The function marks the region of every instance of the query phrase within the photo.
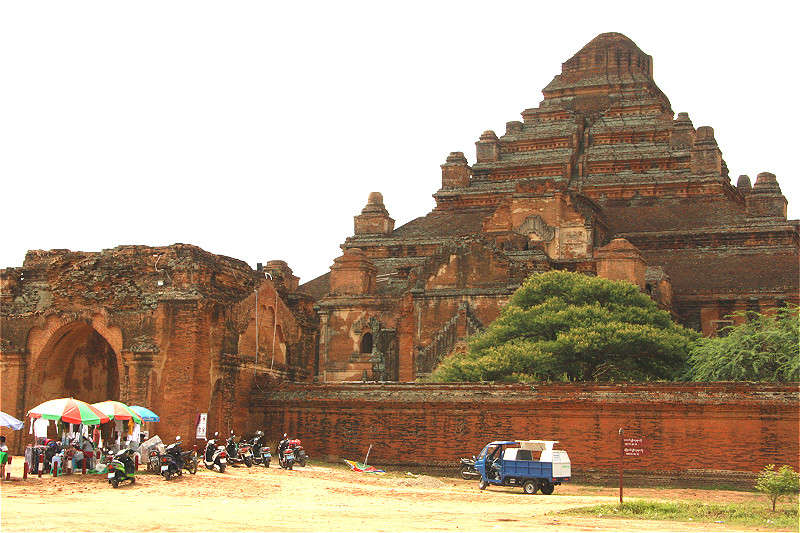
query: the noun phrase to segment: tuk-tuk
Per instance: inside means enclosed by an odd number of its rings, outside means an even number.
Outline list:
[[[567,452],[562,450],[554,450],[553,446],[559,441],[527,440],[529,441],[495,441],[487,444],[476,459],[475,467],[481,476],[478,489],[483,490],[489,485],[512,486],[521,486],[526,494],[535,494],[538,490],[547,495],[552,494],[555,486],[571,479],[571,465]]]

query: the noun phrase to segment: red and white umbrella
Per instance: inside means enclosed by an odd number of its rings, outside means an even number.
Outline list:
[[[72,398],[61,398],[45,402],[29,410],[27,416],[34,418],[41,418],[53,420],[60,420],[65,423],[91,425],[95,425],[107,422],[111,419],[96,408],[89,404],[80,400]]]

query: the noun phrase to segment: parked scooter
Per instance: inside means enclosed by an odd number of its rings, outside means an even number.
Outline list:
[[[193,475],[197,473],[198,461],[197,453],[193,450],[182,452],[182,462],[183,468]]]
[[[299,439],[294,439],[288,441],[288,447],[293,450],[294,456],[295,464],[299,464],[300,466],[305,467],[308,460],[308,456]]]
[[[279,465],[285,469],[292,470],[295,462],[294,452],[292,448],[288,448],[282,452],[279,451]]]
[[[462,479],[472,479],[480,477],[480,473],[475,469],[475,456],[472,456],[472,458],[460,458],[460,471]]]
[[[224,446],[217,444],[218,433],[215,433],[213,438],[207,442],[203,455],[204,464],[208,470],[214,470],[215,466],[221,474],[225,471],[227,464],[227,453]]]
[[[229,462],[233,465],[244,463],[249,469],[253,464],[253,455],[250,444],[244,443],[237,443],[235,434],[231,430],[231,436],[226,441],[226,448]]]
[[[121,482],[128,481],[135,484],[135,463],[132,457],[133,451],[129,449],[125,449],[115,453],[114,458],[108,466],[108,481],[113,488],[117,488]]]
[[[165,454],[161,456],[161,474],[166,480],[170,480],[173,475],[182,476],[182,471],[184,467],[183,462],[182,451],[180,447],[180,436],[176,437],[176,442],[167,446]]]
[[[251,442],[251,447],[253,455],[253,460],[254,464],[263,464],[264,468],[269,468],[271,460],[271,452],[269,446],[263,445],[262,441],[264,436],[263,432],[259,430]]]

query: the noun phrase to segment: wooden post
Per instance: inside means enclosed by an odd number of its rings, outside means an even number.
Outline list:
[[[28,476],[29,470],[29,466],[27,462],[24,462],[23,471],[23,480],[26,480]]]
[[[44,467],[44,457],[43,453],[39,453],[39,460],[38,477],[41,478],[42,476],[43,471]]]
[[[84,453],[84,456],[82,462],[82,474],[85,475],[87,470],[86,466],[88,459],[86,455],[88,454]]]
[[[623,476],[624,454],[624,429],[620,427],[619,429],[620,445],[619,473],[619,495],[620,507],[623,503]]]
[[[140,455],[136,454],[134,456],[134,461],[135,465],[134,472],[137,472],[139,468],[139,456]]]

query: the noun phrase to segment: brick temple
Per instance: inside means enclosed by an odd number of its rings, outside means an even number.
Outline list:
[[[485,130],[476,142],[476,160],[471,166],[462,152],[451,152],[442,166],[441,188],[435,192],[436,207],[428,214],[396,228],[380,193],[372,193],[329,273],[300,287],[315,298],[321,324],[319,345],[320,375],[327,382],[371,378],[406,381],[428,374],[466,336],[492,321],[522,280],[533,273],[556,268],[634,282],[680,322],[710,336],[729,323],[728,315],[738,311],[769,309],[787,303],[798,303],[799,221],[786,219],[787,202],[773,173],[761,172],[753,183],[748,176],[739,176],[734,187],[711,126],[695,127],[687,113],[674,113],[668,99],[653,81],[653,60],[622,33],[600,34],[561,66],[562,70],[544,89],[540,106],[522,111],[522,120],[509,121],[503,134]]]
[[[0,409],[21,418],[38,402],[69,395],[92,402],[113,399],[150,407],[167,420],[150,428],[166,438],[176,434],[191,435],[198,412],[208,412],[210,430],[248,429],[254,399],[284,381],[411,381],[429,374],[446,355],[463,347],[463,339],[490,323],[527,275],[555,268],[633,282],[682,323],[711,336],[728,323],[730,313],[799,303],[800,222],[786,219],[787,202],[773,173],[739,177],[734,186],[710,126],[695,127],[687,113],[676,113],[653,80],[653,59],[622,34],[609,33],[598,36],[562,65],[562,71],[544,89],[541,105],[522,111],[522,120],[508,122],[502,136],[485,130],[476,142],[476,160],[471,165],[462,152],[451,152],[442,166],[441,188],[433,194],[437,205],[430,213],[397,228],[380,193],[372,192],[328,273],[301,286],[285,261],[270,261],[254,270],[242,261],[181,244],[164,247],[122,246],[101,252],[29,251],[22,266],[0,269]],[[19,447],[23,435],[16,431],[10,443]]]

